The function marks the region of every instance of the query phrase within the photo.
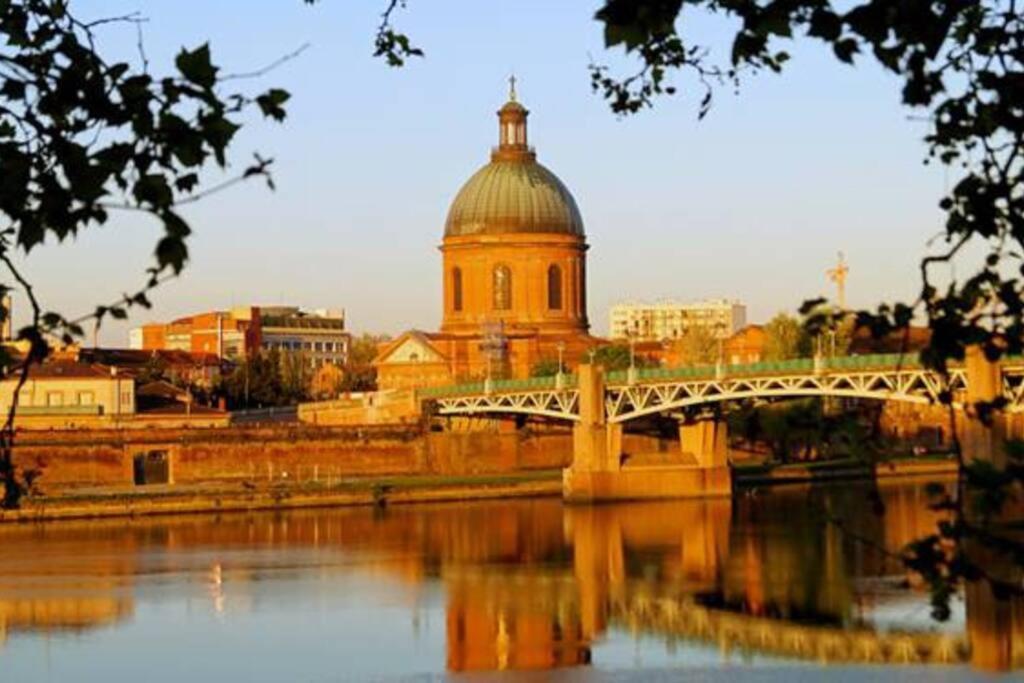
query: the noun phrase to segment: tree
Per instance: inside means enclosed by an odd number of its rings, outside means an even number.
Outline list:
[[[279,355],[282,397],[290,404],[301,402],[310,398],[314,374],[314,370],[309,357],[301,351],[289,350],[280,350]]]
[[[693,326],[685,330],[676,343],[684,363],[698,365],[714,363],[719,359],[719,351],[721,340],[714,335],[709,329],[703,326]]]
[[[531,370],[531,377],[553,377],[557,375],[559,371],[559,363],[557,359],[543,359],[536,363]]]
[[[376,389],[376,370],[373,363],[379,352],[380,346],[390,338],[386,335],[380,335],[364,334],[352,339],[345,369],[345,375],[341,384],[341,391],[351,392],[372,391]]]
[[[633,357],[633,364],[638,368],[651,367],[657,363],[639,353],[632,354],[629,344],[613,344],[598,348],[593,355],[593,364],[602,366],[608,371],[616,371],[628,369],[631,363],[631,354]],[[589,354],[581,358],[581,362],[591,362]]]
[[[766,338],[763,356],[765,361],[776,361],[809,356],[810,352],[810,340],[804,328],[796,318],[785,313],[779,313],[764,326]]]
[[[188,257],[186,239],[192,230],[179,208],[247,178],[262,177],[270,184],[270,160],[257,156],[249,168],[217,185],[202,188],[199,175],[210,167],[227,168],[229,147],[240,126],[238,116],[253,105],[267,118],[283,121],[288,92],[275,88],[254,96],[224,88],[243,75],[226,75],[214,64],[208,44],[179,51],[172,71],[156,76],[141,48],[136,63],[107,61],[99,51],[100,31],[119,27],[139,31],[141,19],[133,15],[85,22],[70,11],[68,0],[1,0],[0,5],[0,231],[0,264],[8,273],[0,283],[0,296],[21,288],[29,303],[33,320],[16,334],[30,349],[19,362],[17,395],[27,378],[31,365],[47,357],[49,336],[69,341],[82,335],[86,321],[98,326],[106,317],[125,318],[131,306],[149,307],[149,294],[159,283],[182,272]],[[137,290],[74,319],[46,309],[15,262],[16,250],[29,255],[49,237],[59,241],[74,237],[84,230],[105,224],[118,211],[142,212],[157,221],[164,231],[154,250],[154,261]],[[0,480],[4,486],[3,507],[16,507],[26,488],[13,459],[15,400],[0,435]],[[6,355],[0,358],[5,374],[16,360]]]
[[[309,398],[313,373],[308,359],[300,352],[272,349],[268,351],[262,350],[245,358],[221,383],[219,390],[224,394],[231,408],[256,408],[294,405]]]
[[[326,400],[335,399],[342,390],[345,374],[341,367],[332,363],[328,363],[321,366],[313,375],[310,386],[310,393],[312,397],[317,400]]]

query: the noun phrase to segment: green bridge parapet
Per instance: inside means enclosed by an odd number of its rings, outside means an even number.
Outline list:
[[[723,365],[708,364],[674,368],[638,368],[633,371],[636,382],[646,384],[682,380],[714,379],[721,376],[734,377],[772,375],[810,374],[816,371],[816,361],[813,357],[787,360]],[[481,381],[418,389],[416,393],[419,400],[493,393],[505,394],[562,389],[575,390],[579,382],[574,374],[564,374],[560,388],[556,376],[550,376],[521,379]],[[916,354],[873,354],[846,356],[819,359],[817,369],[823,371],[850,371],[894,368],[919,369],[921,364]],[[619,370],[606,373],[607,385],[624,385],[630,383],[630,370]]]

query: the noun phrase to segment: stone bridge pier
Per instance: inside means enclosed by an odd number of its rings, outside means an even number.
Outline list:
[[[724,421],[713,419],[705,419],[689,422],[681,422],[679,426],[679,436],[680,446],[684,454],[691,455],[695,458],[695,464],[704,468],[724,467],[728,465],[727,458],[728,449],[727,432],[727,426]]]
[[[608,421],[605,406],[605,376],[602,368],[584,363],[577,370],[579,393],[579,418],[573,429],[573,464],[563,471],[563,498],[570,502],[723,496],[731,495],[731,474],[726,460],[724,423],[703,423],[685,424],[680,427],[681,448],[696,455],[696,462],[692,464],[648,465],[631,465],[622,461],[622,423]]]

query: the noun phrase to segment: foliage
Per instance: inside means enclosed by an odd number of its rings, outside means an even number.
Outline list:
[[[319,400],[327,400],[337,398],[338,394],[342,391],[344,381],[345,373],[338,365],[329,363],[324,365],[315,372],[312,378],[310,386],[310,394],[312,399]]]
[[[882,446],[873,434],[874,416],[861,410],[826,410],[826,403],[816,398],[763,406],[745,406],[729,415],[729,433],[751,443],[764,443],[770,450],[774,460],[780,463],[854,457],[870,461]]]
[[[811,356],[811,339],[799,320],[785,313],[779,313],[763,327],[766,336],[763,356],[765,361],[774,361]]]
[[[173,71],[162,76],[152,74],[140,40],[139,63],[109,62],[98,52],[99,31],[118,26],[140,31],[138,16],[82,21],[71,12],[67,0],[0,0],[0,195],[0,263],[9,274],[0,284],[0,296],[18,287],[27,295],[33,320],[16,335],[30,345],[19,374],[19,390],[31,365],[48,354],[47,337],[53,335],[68,341],[82,334],[87,319],[98,325],[108,316],[123,320],[131,306],[149,307],[148,293],[165,278],[180,273],[189,257],[185,241],[192,230],[179,207],[246,178],[262,176],[269,182],[269,160],[256,156],[254,163],[222,184],[201,190],[200,173],[209,166],[227,168],[229,147],[239,128],[238,116],[252,106],[269,119],[283,121],[288,93],[276,88],[255,96],[222,90],[232,76],[222,74],[206,44],[178,52]],[[60,241],[77,236],[82,230],[103,225],[118,211],[142,212],[159,222],[163,233],[155,247],[154,260],[138,290],[79,318],[69,319],[56,312],[45,311],[32,286],[14,263],[16,249],[28,255],[50,238]],[[0,439],[0,478],[4,487],[4,507],[15,507],[26,488],[11,457],[15,408],[13,404]]]
[[[719,359],[720,340],[709,330],[702,326],[692,326],[685,331],[675,343],[684,364],[700,365],[714,363]]]
[[[1024,483],[1024,445],[1018,442],[1007,445],[1007,466],[1001,467],[979,460],[964,464],[956,487],[952,489],[936,484],[929,485],[928,492],[931,498],[931,508],[947,516],[937,526],[936,532],[913,541],[903,551],[903,559],[907,567],[921,575],[930,588],[933,618],[947,620],[951,613],[950,602],[962,583],[984,581],[997,599],[1024,596],[1018,572],[1024,564],[1024,548],[1019,524],[1010,513],[1015,512],[1019,521],[1019,494]]]
[[[531,377],[553,377],[557,375],[559,371],[559,363],[557,359],[543,359],[535,363],[531,370]]]
[[[282,350],[278,352],[280,366],[281,388],[283,396],[287,397],[289,404],[310,399],[314,372],[310,359],[304,352],[292,350]]]
[[[592,363],[603,367],[608,371],[624,370],[630,368],[631,352],[629,344],[614,344],[601,347],[594,351]],[[654,366],[654,362],[638,353],[634,357],[634,366],[640,368]],[[591,362],[589,354],[581,358],[581,362]]]
[[[260,351],[247,357],[227,376],[222,379],[217,391],[227,399],[229,409],[261,408],[292,405],[308,399],[311,376],[308,360],[300,352],[272,349],[268,351]]]
[[[364,334],[352,339],[349,350],[349,356],[341,386],[342,391],[353,392],[372,391],[376,389],[377,374],[373,362],[378,354],[380,345],[390,338],[386,335],[380,335]]]

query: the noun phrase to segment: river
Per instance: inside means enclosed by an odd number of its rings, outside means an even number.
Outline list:
[[[558,499],[542,499],[116,520],[66,522],[0,527],[0,681],[145,682],[419,680],[493,672],[554,670],[556,680],[675,680],[685,673],[701,680],[811,680],[827,672],[833,680],[887,679],[898,670],[902,677],[959,680],[976,673],[965,661],[968,630],[962,600],[955,601],[952,619],[940,624],[930,619],[927,595],[888,553],[935,527],[921,484],[882,485],[875,494],[866,483],[827,487],[783,489],[739,495],[735,500],[640,503],[566,508]]]

